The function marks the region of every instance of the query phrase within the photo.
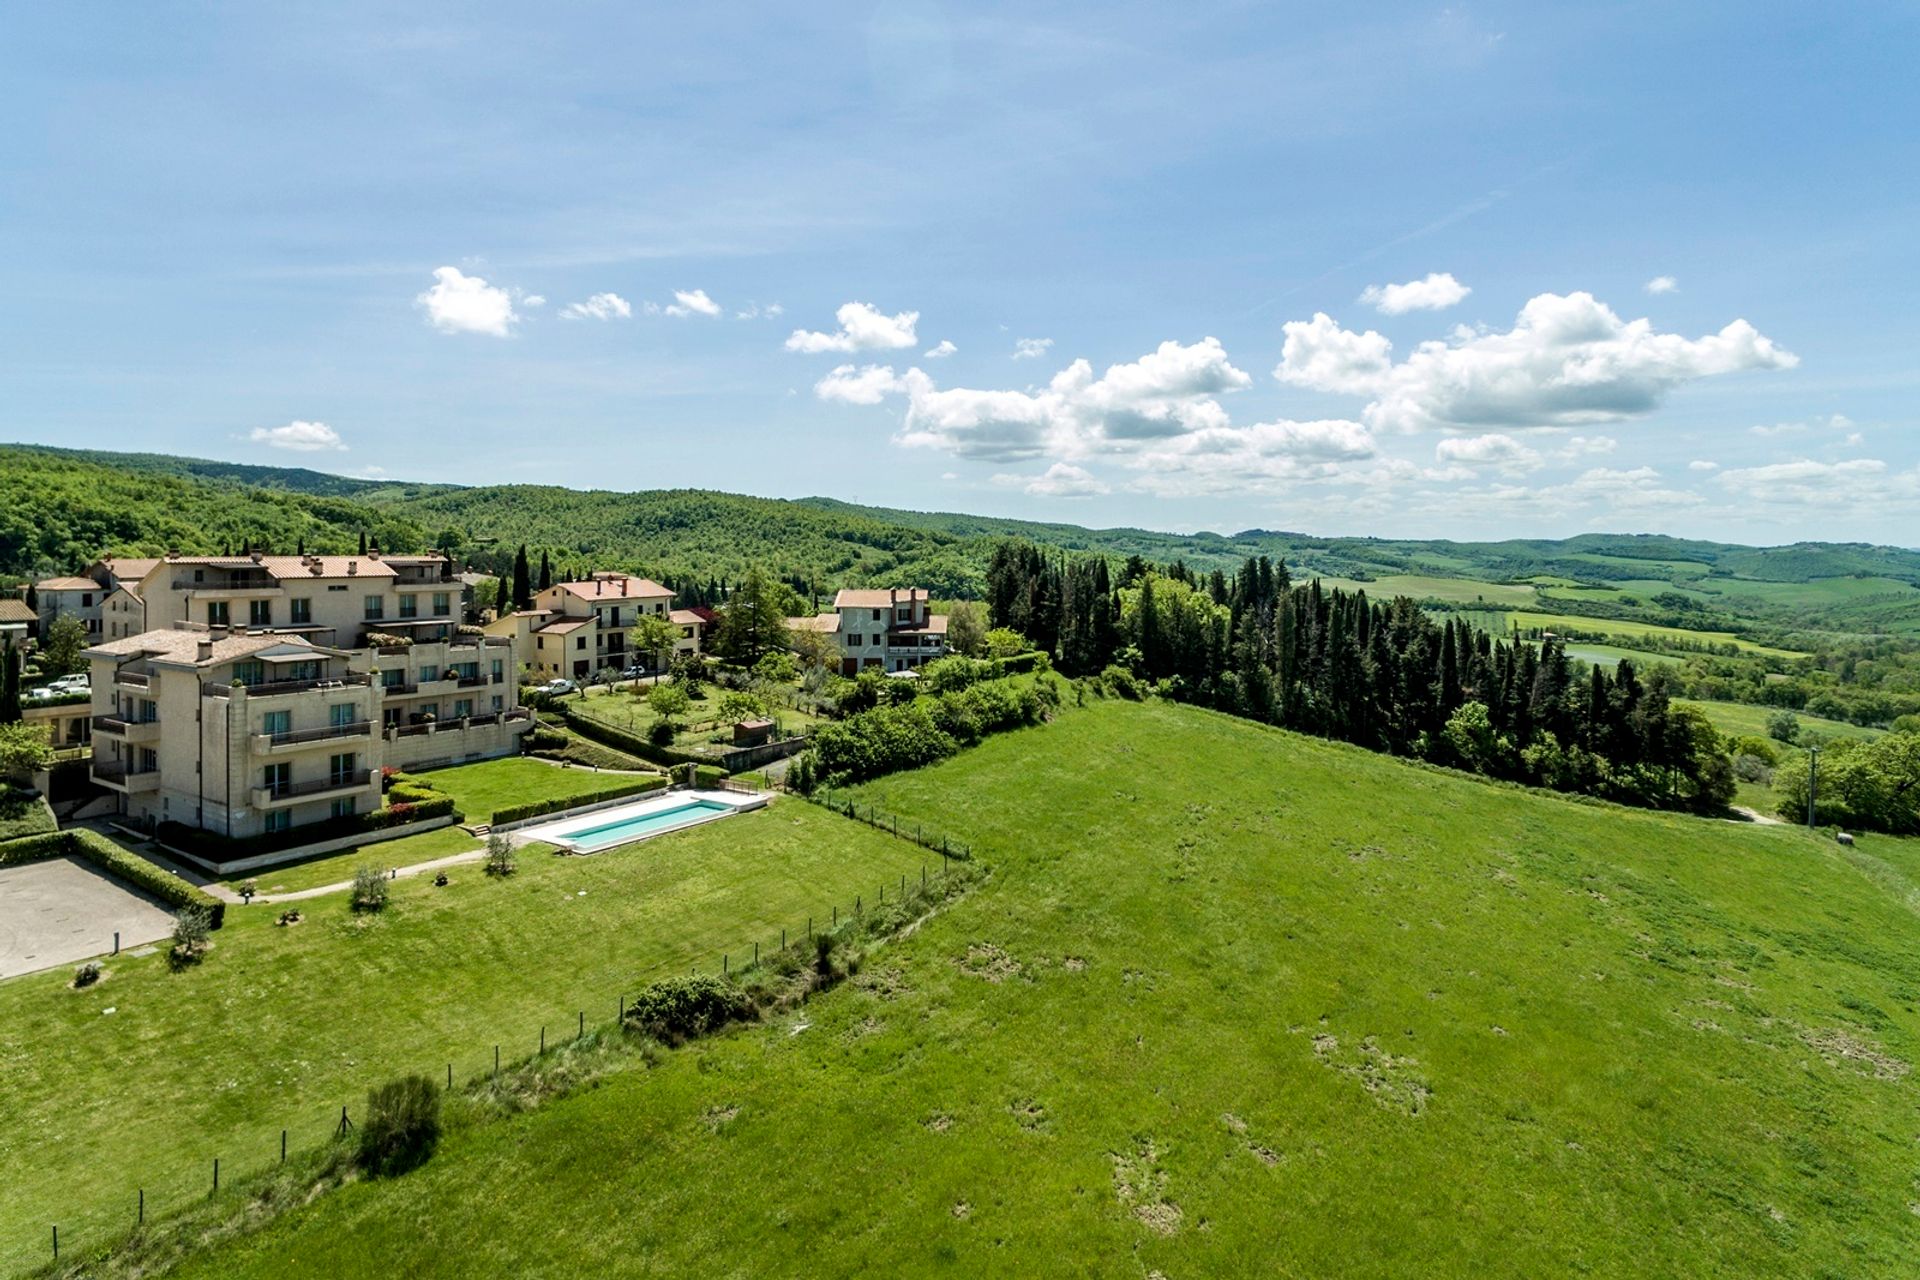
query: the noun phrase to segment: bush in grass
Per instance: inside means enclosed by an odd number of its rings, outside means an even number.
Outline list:
[[[813,794],[817,787],[816,763],[813,753],[809,751],[796,756],[787,771],[786,782],[788,788],[803,796]]]
[[[1130,670],[1117,664],[1109,666],[1102,671],[1099,678],[1108,692],[1131,701],[1139,701],[1145,694],[1139,682]]]
[[[814,939],[816,972],[823,976],[831,976],[834,970],[833,957],[836,941],[833,935],[822,932],[816,934]]]
[[[1780,742],[1792,744],[1799,738],[1800,727],[1798,719],[1792,711],[1782,710],[1773,713],[1768,718],[1766,724],[1768,736]]]
[[[733,984],[711,974],[663,979],[650,984],[640,992],[624,1014],[627,1025],[668,1044],[676,1044],[708,1033],[730,1022],[750,1016],[751,1004]]]
[[[1734,756],[1732,762],[1734,776],[1741,781],[1762,784],[1770,784],[1773,771],[1764,759],[1754,754],[1743,752]]]
[[[377,869],[369,865],[362,865],[355,870],[350,899],[351,909],[356,912],[370,913],[382,911],[388,904],[390,889],[386,877]]]
[[[647,733],[649,742],[656,747],[667,747],[672,745],[676,732],[674,725],[670,721],[663,719],[654,721],[649,727]]]
[[[433,1081],[421,1075],[406,1075],[369,1091],[365,1113],[360,1127],[357,1160],[361,1167],[373,1177],[394,1176],[420,1166],[432,1155],[440,1134],[441,1091]]]
[[[89,961],[77,967],[72,985],[76,989],[84,989],[96,984],[100,980],[102,973],[100,965],[96,962]]]
[[[169,958],[172,965],[177,968],[197,963],[208,949],[211,926],[210,913],[195,904],[180,908],[176,915]]]
[[[496,833],[489,835],[486,848],[485,871],[488,876],[504,877],[512,875],[516,869],[514,849],[510,841],[503,835]]]

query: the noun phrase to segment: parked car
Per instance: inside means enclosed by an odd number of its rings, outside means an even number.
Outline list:
[[[86,673],[75,673],[56,678],[50,683],[50,687],[69,692],[90,691],[90,675]]]
[[[644,677],[651,674],[646,667],[638,665],[632,665],[625,668],[621,673],[621,678],[630,680]]]
[[[563,678],[555,678],[540,686],[541,692],[556,696],[574,693],[578,691],[577,685],[571,680]]]

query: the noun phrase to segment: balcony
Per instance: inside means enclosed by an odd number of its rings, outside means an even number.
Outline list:
[[[352,773],[272,787],[258,786],[251,789],[250,798],[251,806],[256,809],[278,808],[306,801],[344,796],[366,790],[373,775],[363,770]]]
[[[274,681],[250,685],[234,686],[206,682],[202,687],[203,697],[229,698],[238,690],[253,699],[283,696],[318,690],[335,692],[349,688],[362,688],[371,685],[371,677],[363,673],[347,672],[339,675],[309,680]]]
[[[277,754],[317,745],[332,744],[342,740],[370,737],[374,727],[371,722],[363,720],[335,725],[273,733],[258,733],[251,735],[253,749],[256,754]]]
[[[117,791],[129,794],[137,794],[158,791],[160,784],[160,772],[157,767],[147,768],[138,767],[125,760],[102,760],[95,758],[90,774],[94,781]]]
[[[98,715],[90,718],[90,725],[93,732],[118,737],[130,743],[150,743],[158,740],[162,733],[159,719],[133,720],[111,715]]]
[[[114,672],[114,683],[123,687],[145,691],[151,689],[151,671],[136,671],[121,667]]]

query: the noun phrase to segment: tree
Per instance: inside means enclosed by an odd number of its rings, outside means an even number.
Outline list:
[[[1011,657],[1030,650],[1032,646],[1025,636],[1007,627],[999,627],[985,633],[982,640],[988,657],[996,658]]]
[[[969,601],[959,601],[952,606],[948,614],[947,644],[950,650],[969,656],[977,656],[984,647],[987,631],[984,619],[978,606]]]
[[[512,595],[514,606],[517,610],[531,609],[532,599],[532,588],[526,547],[523,543],[516,552],[512,570]]]
[[[656,684],[648,694],[649,707],[661,721],[670,724],[686,714],[690,706],[690,699],[685,689],[677,683]]]
[[[548,552],[543,549],[538,576],[538,590],[544,592],[552,586],[553,580],[552,567]]]
[[[358,547],[358,555],[365,556],[368,552],[368,537],[365,529],[359,530]]]
[[[665,667],[660,655],[671,653],[681,636],[679,626],[662,616],[647,615],[640,618],[630,630],[630,645],[635,656],[645,655],[649,666],[657,671]]]
[[[78,618],[68,614],[62,614],[55,618],[44,641],[41,660],[43,672],[49,675],[63,675],[80,670],[84,666],[81,654],[87,643],[87,633],[84,625]]]
[[[22,719],[20,700],[21,654],[9,636],[0,655],[0,725],[16,723]]]
[[[25,590],[24,602],[31,611],[37,616],[39,612],[39,600],[36,586],[30,582]]]
[[[512,595],[512,583],[510,574],[503,574],[496,582],[495,612],[497,617],[505,617],[515,610]]]
[[[1783,743],[1792,744],[1798,739],[1800,729],[1799,721],[1792,711],[1782,710],[1770,715],[1766,723],[1768,736]]]
[[[792,593],[784,588],[777,591],[759,567],[754,566],[723,607],[716,645],[722,655],[749,666],[770,650],[785,647],[788,638],[782,597]]]
[[[0,776],[25,776],[48,765],[52,760],[54,753],[47,734],[41,727],[20,722],[0,724]]]

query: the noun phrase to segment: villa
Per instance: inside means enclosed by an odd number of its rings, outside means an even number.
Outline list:
[[[836,594],[833,612],[786,620],[790,630],[811,631],[828,636],[835,647],[841,673],[850,676],[867,667],[890,672],[912,671],[946,654],[947,616],[930,613],[930,594],[925,588],[891,588],[887,589],[842,589]]]
[[[649,671],[662,668],[671,656],[700,653],[704,622],[699,612],[673,608],[674,592],[652,580],[618,572],[595,572],[583,581],[556,583],[535,596],[532,609],[513,612],[485,626],[489,636],[510,637],[535,681],[558,678],[583,679],[602,669],[624,670],[636,666]],[[642,652],[632,629],[648,617],[671,623],[679,631],[670,651]]]

